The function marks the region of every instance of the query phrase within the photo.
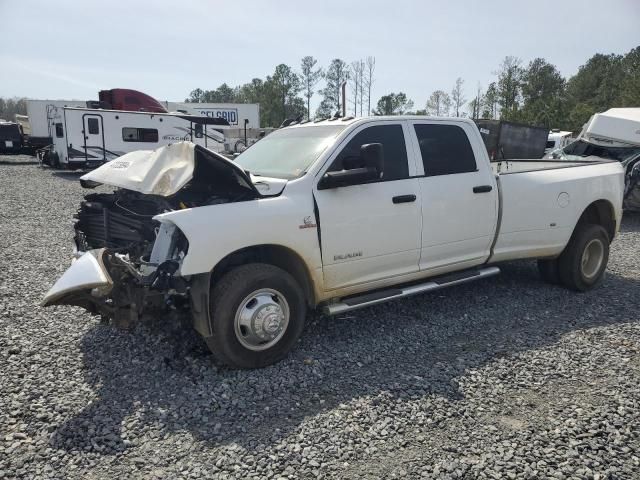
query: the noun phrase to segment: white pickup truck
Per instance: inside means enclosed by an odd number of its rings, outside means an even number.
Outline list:
[[[152,307],[191,309],[194,326],[217,356],[231,366],[249,368],[266,366],[284,357],[302,333],[307,310],[321,307],[326,314],[336,314],[497,274],[501,262],[526,258],[537,259],[543,279],[579,291],[589,290],[601,281],[608,260],[609,246],[620,227],[624,172],[619,162],[590,158],[585,161],[520,160],[491,163],[477,128],[471,120],[408,116],[336,119],[300,123],[277,130],[242,153],[234,162],[194,144],[178,143],[155,151],[132,152],[81,177],[82,185],[90,188],[102,184],[118,187],[113,193],[90,193],[81,204],[75,225],[76,260],[45,296],[43,305],[64,304],[79,305],[126,328]]]

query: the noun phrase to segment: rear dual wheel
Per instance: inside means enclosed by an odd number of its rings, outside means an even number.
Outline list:
[[[589,224],[582,224],[577,226],[568,244],[558,259],[548,260],[538,260],[538,267],[543,280],[553,284],[561,284],[568,288],[578,291],[587,291],[599,285],[603,280],[609,256],[610,239],[607,232],[601,225]]]

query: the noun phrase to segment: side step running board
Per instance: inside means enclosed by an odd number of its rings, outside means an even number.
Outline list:
[[[346,298],[339,302],[327,305],[323,309],[324,313],[330,315],[335,315],[361,308],[371,306],[391,300],[440,289],[447,287],[472,281],[491,276],[497,275],[500,271],[499,267],[492,266],[478,269],[467,270],[429,279],[430,280],[424,283],[389,289],[353,297]]]

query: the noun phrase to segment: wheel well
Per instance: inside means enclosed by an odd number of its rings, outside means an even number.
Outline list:
[[[298,254],[286,247],[275,245],[259,245],[241,249],[228,255],[213,268],[211,282],[216,283],[225,273],[238,266],[249,263],[260,263],[271,264],[284,270],[293,276],[303,290],[307,304],[312,307],[315,306],[315,296],[312,279],[305,263]]]
[[[596,224],[604,227],[608,234],[610,241],[614,239],[616,228],[616,221],[613,207],[609,201],[605,200],[597,200],[589,205],[582,214],[577,224]]]

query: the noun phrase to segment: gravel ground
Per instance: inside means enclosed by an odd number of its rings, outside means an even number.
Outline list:
[[[541,283],[532,261],[505,265],[500,277],[371,308],[339,318],[312,317],[299,345],[285,361],[260,371],[233,371],[215,364],[198,335],[180,327],[179,320],[163,318],[125,334],[103,325],[77,307],[40,308],[37,303],[56,278],[70,265],[72,216],[83,194],[75,173],[54,172],[25,162],[29,157],[1,157],[0,166],[0,478],[354,478],[568,478],[589,479],[640,478],[640,216],[627,216],[612,251],[607,279],[601,289],[582,295]]]

